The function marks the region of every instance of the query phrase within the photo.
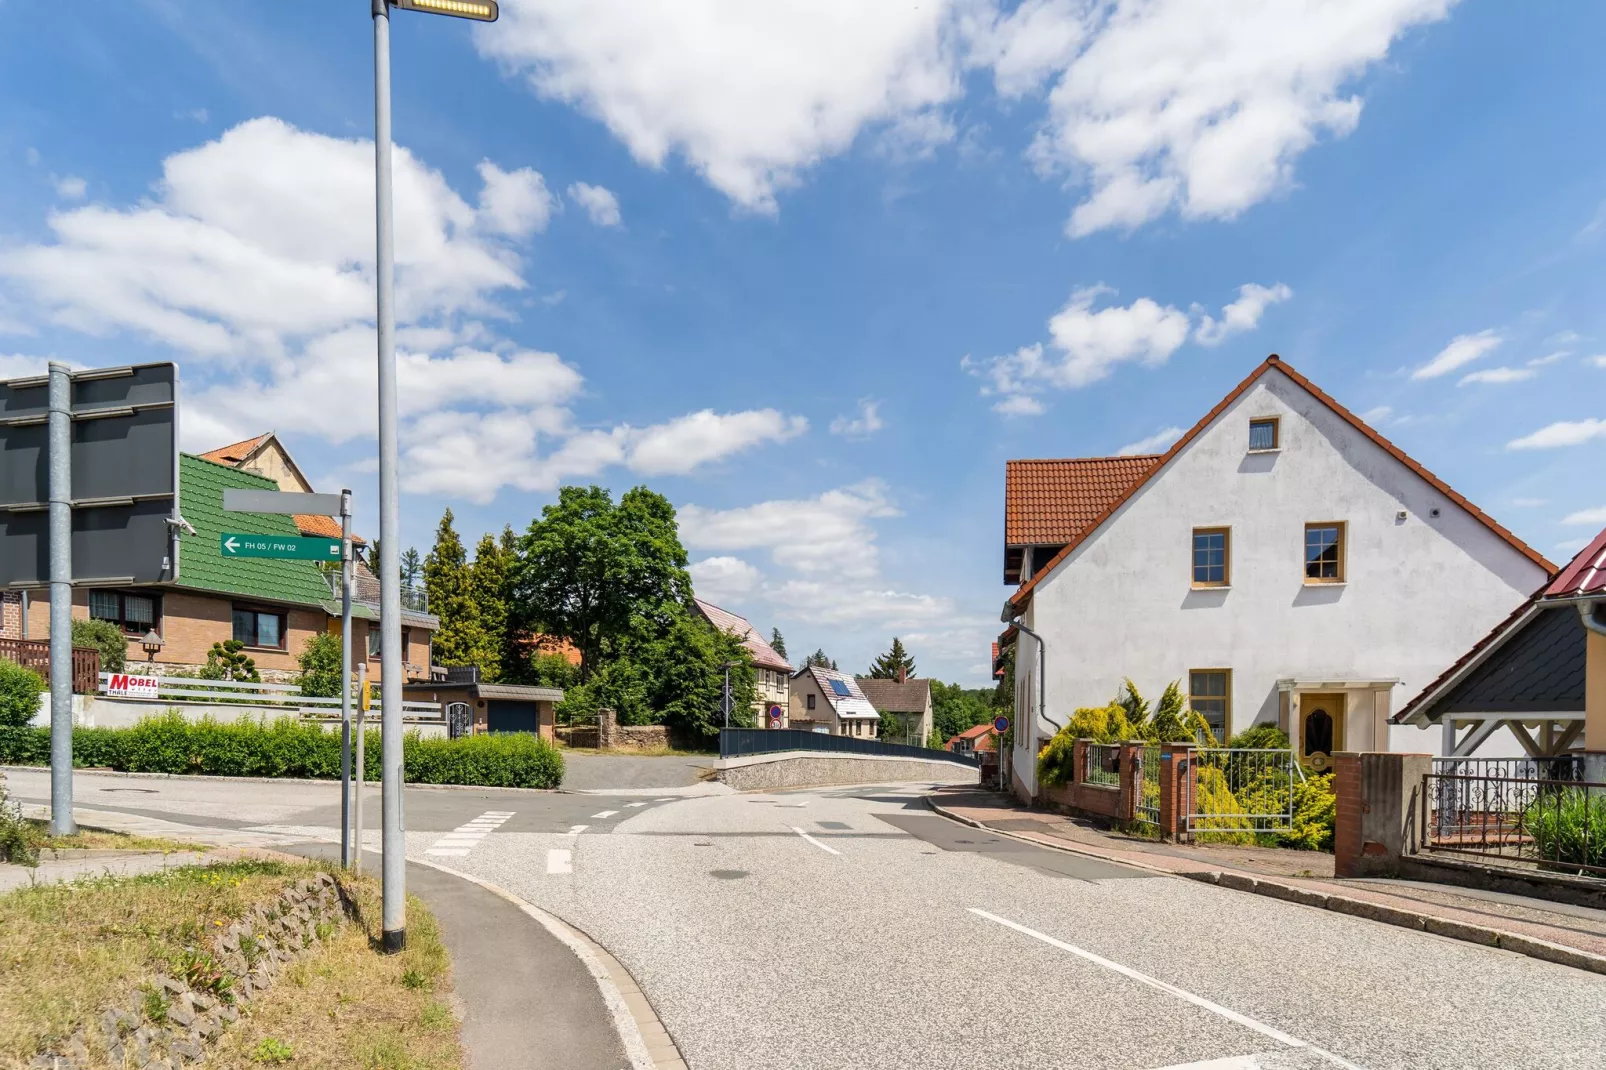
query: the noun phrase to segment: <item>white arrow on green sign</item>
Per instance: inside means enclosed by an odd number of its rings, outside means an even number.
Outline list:
[[[224,532],[220,537],[220,553],[225,557],[339,561],[341,557],[341,540],[323,537],[308,537],[270,536]]]

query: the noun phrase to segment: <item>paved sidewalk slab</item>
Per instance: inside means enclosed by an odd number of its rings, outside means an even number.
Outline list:
[[[1510,951],[1606,975],[1606,912],[1511,895],[1491,894],[1419,882],[1333,879],[1331,855],[1315,852],[1183,847],[1106,833],[1062,815],[1025,809],[1006,797],[991,792],[938,790],[925,798],[934,810],[956,820],[1054,849],[1065,850],[1175,876],[1326,909]],[[1310,866],[1301,865],[1308,853]]]

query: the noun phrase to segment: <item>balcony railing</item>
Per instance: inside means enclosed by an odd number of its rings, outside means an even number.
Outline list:
[[[360,571],[353,579],[353,602],[378,609],[380,605],[380,586],[378,578]],[[421,587],[403,586],[399,588],[402,610],[420,613],[428,613],[428,599],[426,590]],[[338,571],[325,571],[324,576],[333,596],[337,599],[341,597],[341,579]]]

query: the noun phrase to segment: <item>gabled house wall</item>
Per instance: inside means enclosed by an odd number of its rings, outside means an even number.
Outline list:
[[[1258,722],[1289,722],[1296,696],[1279,689],[1279,681],[1370,683],[1368,689],[1327,688],[1342,695],[1355,726],[1346,748],[1435,750],[1434,734],[1386,724],[1387,714],[1410,699],[1548,577],[1547,567],[1417,473],[1280,369],[1271,363],[1231,402],[1036,583],[1021,621],[1047,639],[1045,700],[1048,717],[1062,724],[1077,707],[1106,704],[1129,676],[1152,700],[1173,679],[1187,689],[1192,669],[1230,669],[1231,732]],[[1310,585],[1304,578],[1304,525],[1331,520],[1345,524],[1345,583]],[[1229,587],[1196,589],[1191,580],[1192,531],[1206,526],[1230,529]],[[1017,726],[1036,720],[1038,650],[1035,640],[1022,633],[1016,661]],[[1016,732],[1015,775],[1026,792],[1035,792],[1035,749],[1054,726],[1040,723],[1034,732]],[[1279,450],[1260,453],[1248,451],[1250,418],[1279,418]]]

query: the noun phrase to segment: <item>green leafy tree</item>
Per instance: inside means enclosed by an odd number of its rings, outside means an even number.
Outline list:
[[[27,727],[41,706],[41,694],[47,686],[43,677],[32,669],[5,659],[0,659],[0,727]]]
[[[557,653],[537,653],[529,662],[526,678],[532,685],[569,690],[580,684],[579,668],[570,661],[568,657]]]
[[[783,660],[787,659],[787,653],[784,638],[778,628],[772,628],[772,634],[770,645]]]
[[[409,587],[416,587],[422,575],[422,559],[415,548],[410,547],[401,554],[400,563],[402,585]]]
[[[91,647],[99,651],[100,671],[118,673],[125,671],[128,642],[118,625],[106,620],[75,620],[71,624],[72,645],[76,647]]]
[[[243,653],[244,645],[242,641],[231,639],[226,641],[215,642],[208,653],[206,663],[196,674],[203,679],[245,682],[260,682],[260,677],[253,658]]]
[[[338,697],[341,689],[341,637],[325,631],[310,636],[297,658],[300,671],[299,684],[302,694],[309,697]]]
[[[934,732],[940,736],[943,742],[976,725],[989,722],[1001,712],[1009,713],[994,706],[996,691],[992,688],[967,689],[958,684],[948,684],[933,680],[931,686]]]
[[[524,635],[542,633],[567,637],[581,652],[582,679],[587,682],[606,659],[623,654],[634,641],[661,635],[673,622],[675,614],[691,604],[691,582],[686,570],[687,554],[679,538],[673,508],[666,498],[641,486],[628,491],[615,503],[605,487],[562,487],[558,502],[547,506],[519,540],[518,558],[512,570],[508,611],[510,625]]]
[[[469,652],[469,663],[479,667],[484,679],[494,682],[503,678],[503,664],[508,648],[507,577],[512,560],[511,556],[493,536],[488,533],[477,544],[474,561],[468,571],[468,594],[475,607],[476,622],[471,634],[474,642]]]
[[[731,695],[730,725],[734,727],[752,727],[755,673],[749,654],[738,638],[718,629],[696,614],[680,609],[658,639],[644,645],[640,656],[651,680],[649,698],[664,723],[685,742],[696,744],[715,738],[724,722],[723,699],[725,664],[729,664]]]
[[[806,656],[803,663],[803,667],[816,666],[824,668],[837,669],[837,663],[826,655],[822,648],[818,648],[815,652]]]
[[[868,674],[870,678],[903,680],[915,677],[915,663],[913,658],[902,645],[900,638],[894,637],[891,648],[888,652],[877,657],[871,666]]]
[[[441,625],[433,639],[433,658],[438,664],[456,666],[474,665],[476,653],[483,649],[484,637],[465,548],[453,526],[454,516],[447,508],[437,528],[435,543],[423,566],[423,576],[431,613],[440,619]]]

